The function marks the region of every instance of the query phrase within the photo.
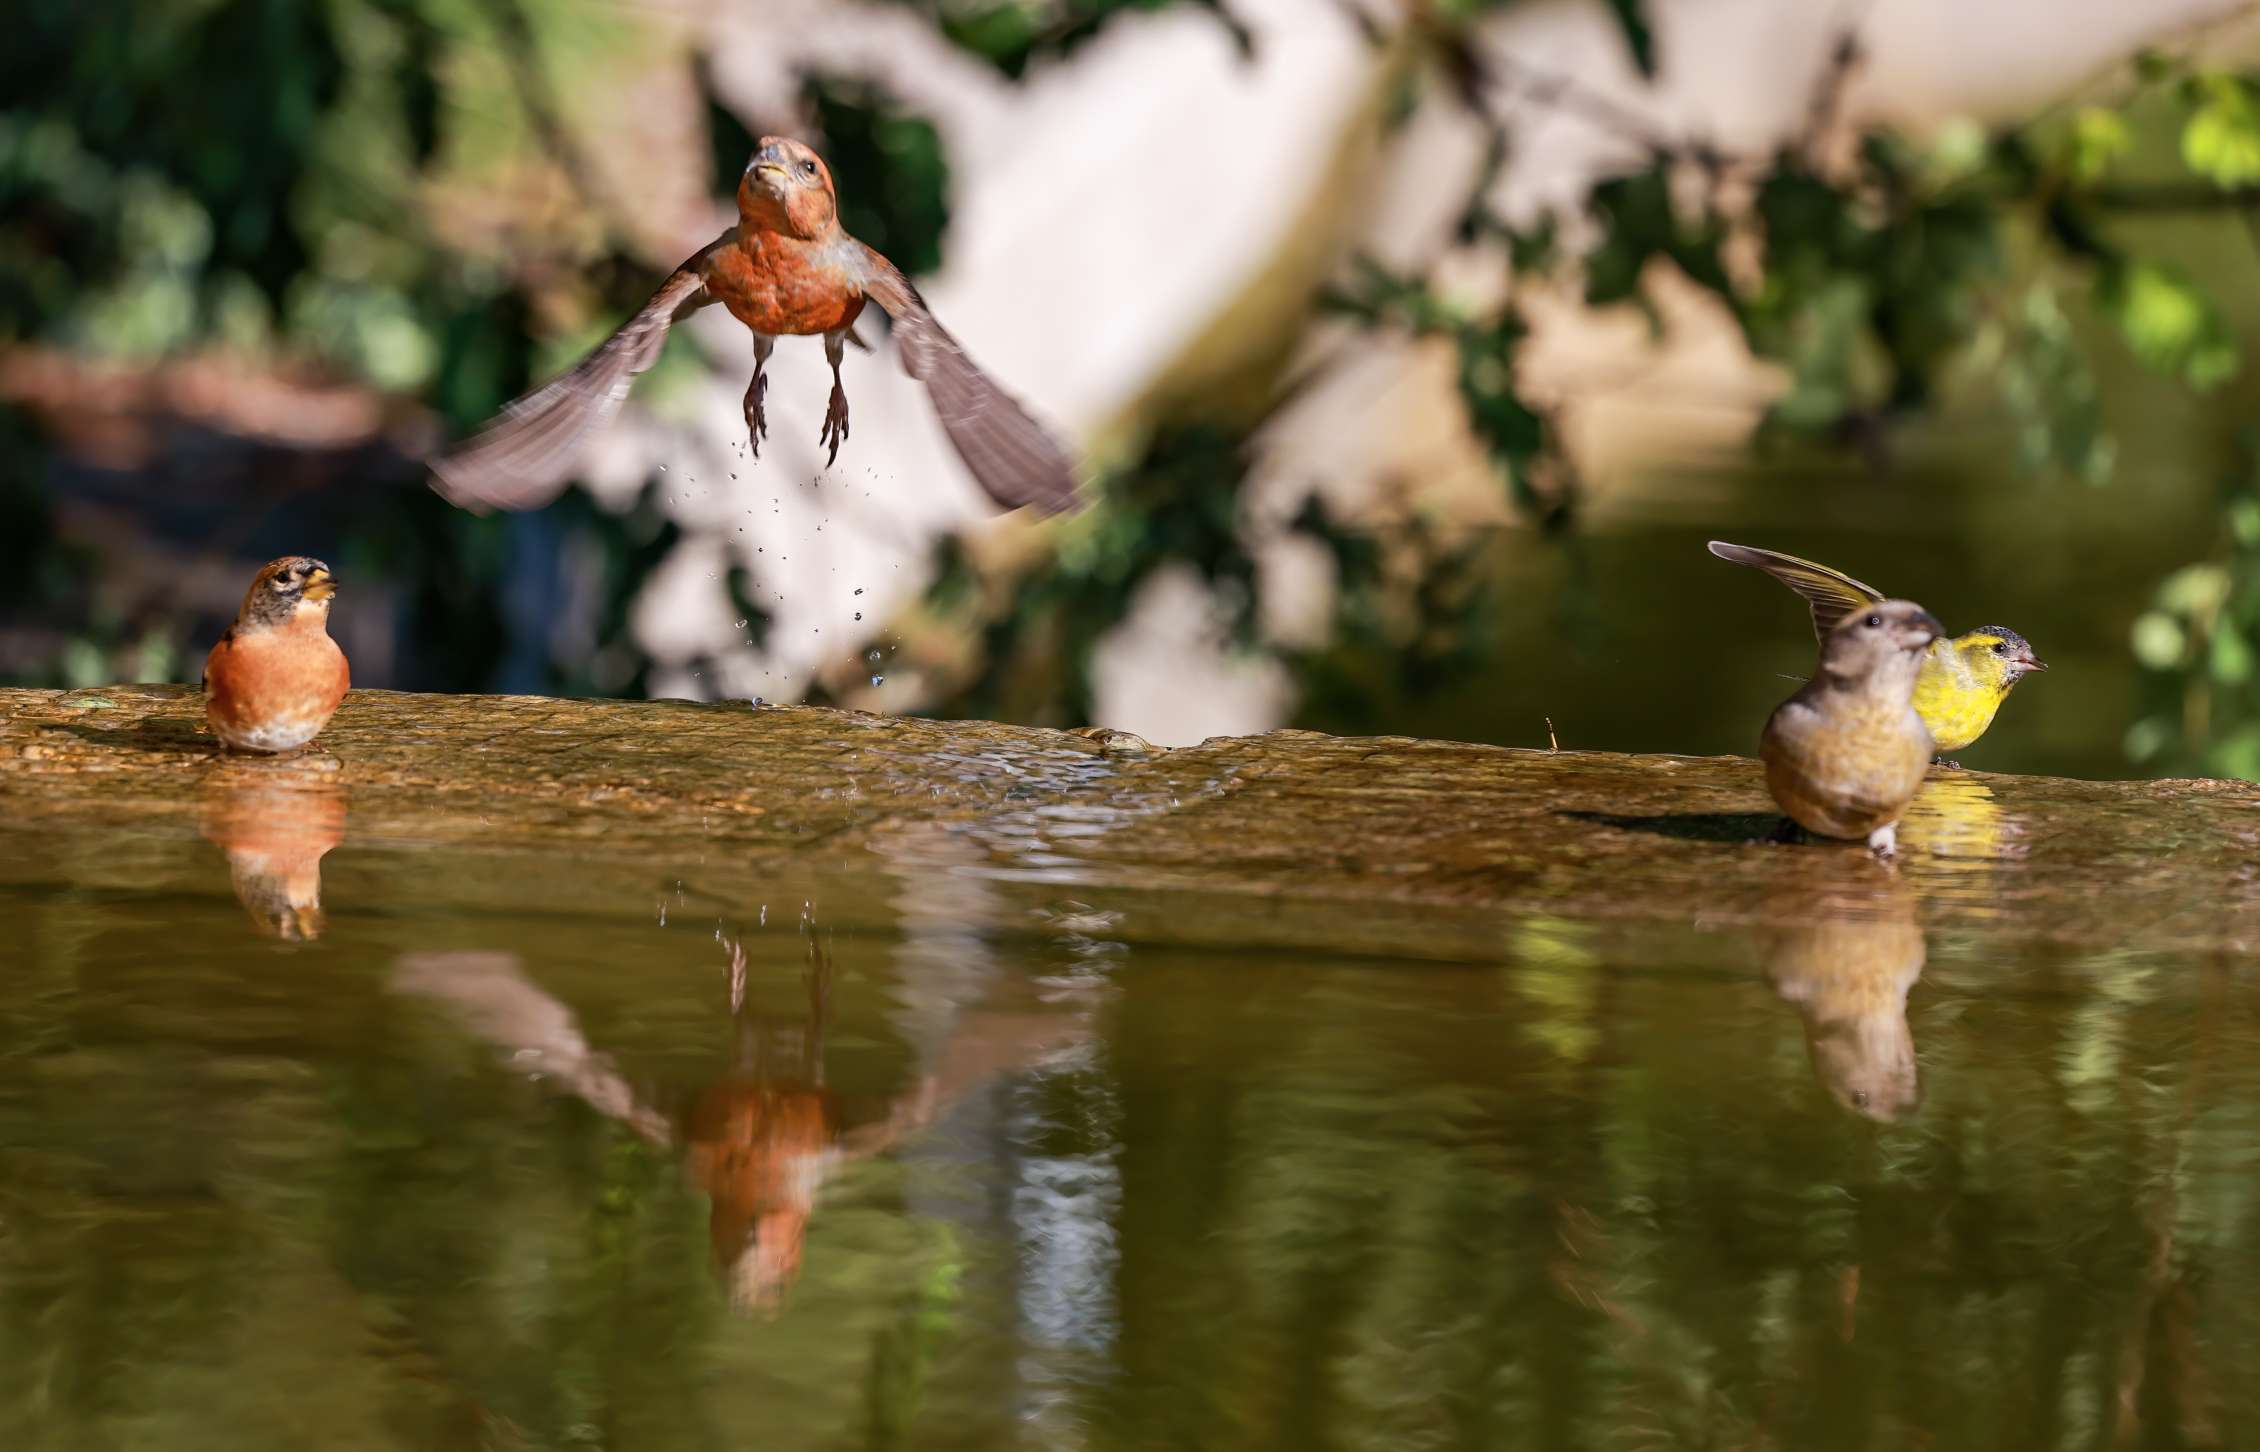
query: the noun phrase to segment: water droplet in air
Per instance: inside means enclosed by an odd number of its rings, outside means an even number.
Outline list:
[[[882,675],[871,675],[870,680],[871,686],[878,687],[884,685],[885,677]]]

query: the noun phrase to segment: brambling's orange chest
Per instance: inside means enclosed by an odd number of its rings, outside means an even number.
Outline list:
[[[214,646],[206,661],[207,718],[215,733],[231,747],[258,751],[288,750],[313,738],[333,714],[349,686],[349,670],[343,653],[318,622],[294,623],[279,628],[237,632]]]
[[[814,335],[842,330],[854,322],[865,304],[862,289],[846,270],[837,243],[808,241],[772,231],[748,231],[735,246],[722,247],[707,264],[708,289],[735,316],[753,331],[767,335]]]

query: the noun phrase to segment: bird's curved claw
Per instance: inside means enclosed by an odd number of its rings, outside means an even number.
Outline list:
[[[745,395],[744,410],[752,457],[758,459],[761,440],[766,436],[765,397],[767,386],[765,371],[757,371]]]
[[[836,381],[831,392],[829,405],[819,442],[829,446],[827,468],[836,460],[839,446],[849,435],[849,406],[843,387]]]

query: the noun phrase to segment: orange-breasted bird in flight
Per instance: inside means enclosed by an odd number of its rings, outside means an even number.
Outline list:
[[[562,488],[583,439],[614,415],[636,377],[655,362],[671,323],[708,304],[720,303],[754,334],[755,372],[744,398],[744,415],[755,456],[765,433],[766,364],[778,336],[822,334],[834,381],[820,439],[834,460],[850,429],[848,404],[839,372],[850,330],[868,300],[890,315],[905,372],[923,382],[947,436],[981,488],[1005,509],[1031,504],[1049,513],[1067,508],[1075,497],[1074,468],[1064,447],[976,365],[936,320],[914,287],[891,262],[841,229],[832,174],[811,148],[790,138],[762,138],[737,184],[738,223],[679,267],[642,308],[571,370],[511,402],[484,428],[431,461],[437,489],[452,501],[473,508],[524,508],[544,503]]]

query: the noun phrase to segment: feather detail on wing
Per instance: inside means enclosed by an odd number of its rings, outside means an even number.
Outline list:
[[[946,434],[980,487],[1005,509],[1031,505],[1048,514],[1068,509],[1075,503],[1076,481],[1073,464],[1062,444],[974,363],[935,318],[913,286],[890,262],[866,248],[870,271],[864,291],[889,314],[905,372],[923,382]]]
[[[518,509],[544,505],[562,489],[586,437],[614,417],[636,378],[657,360],[672,322],[713,300],[699,268],[704,252],[673,273],[646,304],[570,370],[508,404],[480,431],[430,460],[434,487],[453,503],[482,513],[489,508]]]
[[[1711,540],[1708,550],[1719,558],[1766,572],[1805,599],[1809,606],[1816,635],[1823,639],[1845,616],[1885,598],[1883,593],[1833,569],[1787,554]]]

